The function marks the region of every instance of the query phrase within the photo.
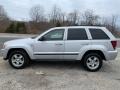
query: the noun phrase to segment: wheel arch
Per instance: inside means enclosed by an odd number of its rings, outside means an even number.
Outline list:
[[[101,50],[89,50],[87,51],[83,54],[82,59],[83,60],[86,55],[92,53],[96,53],[98,54],[103,58],[101,59],[106,60],[106,58],[104,54]]]
[[[30,60],[31,58],[31,57],[26,49],[22,48],[12,48],[8,50],[7,57],[6,58],[8,59],[10,55],[11,52],[16,51],[24,51],[28,56]]]

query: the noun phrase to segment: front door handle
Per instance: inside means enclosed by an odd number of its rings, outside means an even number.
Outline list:
[[[54,45],[64,45],[61,43],[57,43]]]
[[[86,44],[81,44],[84,45],[89,45],[89,43],[84,43]]]

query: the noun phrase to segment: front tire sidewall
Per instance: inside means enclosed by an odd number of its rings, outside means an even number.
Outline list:
[[[26,53],[21,51],[14,51],[14,52],[10,54],[9,59],[9,63],[13,68],[18,69],[22,69],[26,67],[28,63],[28,58]],[[24,63],[20,66],[15,66],[12,62],[12,56],[16,54],[19,54],[23,56],[24,60]]]
[[[91,54],[86,55],[84,59],[84,63],[83,61],[85,69],[89,71],[93,72],[97,71],[102,67],[103,61],[100,55],[99,55],[95,53],[91,53]],[[90,56],[94,56],[98,58],[99,60],[99,66],[97,68],[93,69],[89,68],[87,64],[87,61],[89,57],[92,57]]]

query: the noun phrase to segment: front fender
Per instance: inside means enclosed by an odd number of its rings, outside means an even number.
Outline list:
[[[101,45],[89,45],[82,47],[79,51],[79,53],[77,59],[77,60],[81,60],[84,55],[87,51],[94,50],[98,50],[102,52],[103,52],[103,53],[105,56],[106,58],[106,54],[105,54],[107,51],[106,47]]]
[[[25,45],[22,44],[20,45],[13,45],[9,46],[6,48],[7,50],[8,51],[11,49],[24,49],[27,53],[31,59],[34,59],[33,52],[33,46],[31,45],[27,45],[23,44]],[[8,52],[7,52],[7,53],[8,53]]]

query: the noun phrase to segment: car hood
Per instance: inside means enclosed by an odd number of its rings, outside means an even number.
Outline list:
[[[30,38],[26,38],[24,39],[19,39],[11,40],[4,43],[8,45],[17,44],[22,44],[31,43],[35,40]]]

